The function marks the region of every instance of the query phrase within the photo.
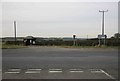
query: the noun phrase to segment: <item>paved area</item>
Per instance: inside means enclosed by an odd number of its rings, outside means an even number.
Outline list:
[[[98,49],[88,48],[84,49],[80,48],[76,49],[77,48],[70,48],[52,47],[28,47],[30,48],[12,49],[4,49],[3,52],[3,61],[2,74],[3,72],[2,78],[5,79],[116,79],[118,78],[117,74],[118,76],[118,50],[116,49],[111,48],[107,49]],[[14,77],[15,76],[17,77]]]

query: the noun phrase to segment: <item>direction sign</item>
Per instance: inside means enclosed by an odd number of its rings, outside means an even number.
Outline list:
[[[106,39],[107,37],[107,35],[98,35],[98,38],[101,39]]]

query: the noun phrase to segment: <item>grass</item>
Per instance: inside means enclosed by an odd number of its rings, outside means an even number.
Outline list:
[[[61,46],[59,47],[70,48],[104,48],[102,49],[109,48],[118,48],[118,46],[107,46],[104,45],[100,46]]]
[[[13,49],[22,48],[26,48],[28,46],[18,45],[13,45],[5,44],[1,44],[0,47],[2,49]]]
[[[107,46],[104,45],[100,46],[53,46],[56,47],[69,48],[103,48],[101,49],[110,48],[120,48],[120,46]],[[0,44],[0,48],[3,49],[11,49],[24,48],[28,47],[29,46],[18,45],[4,44]]]

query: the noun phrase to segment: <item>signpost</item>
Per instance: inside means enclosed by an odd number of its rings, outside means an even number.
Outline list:
[[[73,35],[73,46],[77,45],[76,44],[76,38],[75,40],[76,36],[77,35]]]
[[[100,46],[101,44],[101,40],[104,40],[104,46],[106,42],[107,41],[105,41],[107,37],[107,35],[98,35],[99,43]]]

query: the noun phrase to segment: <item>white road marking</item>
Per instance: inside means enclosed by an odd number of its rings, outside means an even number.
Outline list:
[[[110,78],[112,79],[116,79],[115,78],[103,70],[101,68],[100,70]]]
[[[26,74],[31,73],[41,73],[39,72],[43,69],[27,69],[26,73],[25,71]]]
[[[25,73],[27,74],[32,73],[40,73],[40,71],[26,71]]]
[[[88,69],[91,71],[100,71],[102,69]]]
[[[8,71],[4,73],[9,74],[9,73],[12,74],[16,74],[20,73],[21,69],[8,69]]]
[[[8,71],[21,71],[21,69],[8,69]]]
[[[104,73],[100,70],[102,69],[88,69],[92,72],[90,73]]]
[[[81,73],[85,71],[69,71],[73,73],[74,72],[81,72]]]
[[[104,72],[98,71],[91,71],[91,73],[102,73]]]
[[[83,70],[81,69],[69,69],[72,70]]]
[[[49,73],[61,73],[62,71],[62,69],[49,69]]]
[[[107,76],[112,79],[116,79],[115,78],[103,70],[101,69],[88,69],[92,72],[90,73],[103,73]],[[9,74],[19,74],[21,70],[22,69],[8,69],[8,72],[4,72],[4,73]],[[26,74],[33,73],[40,73],[42,69],[27,69],[26,73],[25,71]],[[62,69],[49,69],[49,73],[59,73],[63,72]],[[82,72],[80,73],[85,72],[81,69],[69,69],[69,72],[72,72],[70,73],[75,72]],[[2,71],[1,68],[0,71]]]
[[[115,78],[103,70],[101,69],[88,69],[91,70],[91,73],[103,73],[107,76],[112,79],[116,79]]]
[[[49,73],[61,73],[63,71],[49,71]]]
[[[70,72],[85,72],[81,70],[83,69],[70,69]]]
[[[51,70],[63,70],[61,69],[48,69]]]
[[[29,70],[41,71],[43,69],[26,69]]]
[[[8,73],[13,74],[17,74],[21,72],[5,72],[6,74],[10,74]]]

